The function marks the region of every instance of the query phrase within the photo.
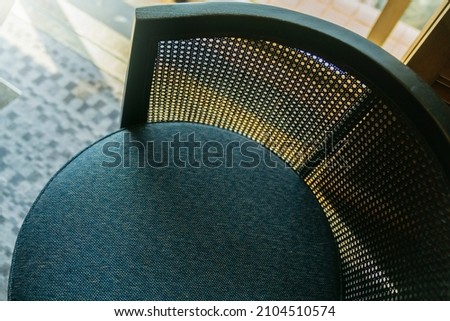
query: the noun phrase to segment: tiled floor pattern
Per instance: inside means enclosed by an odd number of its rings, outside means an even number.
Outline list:
[[[7,282],[14,243],[23,219],[37,195],[54,173],[68,160],[82,149],[105,134],[118,128],[122,83],[102,73],[92,64],[46,35],[33,29],[30,25],[9,18],[0,28],[0,77],[20,90],[20,96],[0,110],[0,300],[6,299]]]

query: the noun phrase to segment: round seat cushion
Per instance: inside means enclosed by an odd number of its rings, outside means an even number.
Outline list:
[[[341,295],[339,253],[324,213],[310,190],[292,169],[262,146],[238,134],[211,126],[188,123],[155,123],[121,130],[104,138],[83,151],[56,174],[41,193],[25,220],[17,240],[10,277],[9,299],[14,300],[339,300]]]

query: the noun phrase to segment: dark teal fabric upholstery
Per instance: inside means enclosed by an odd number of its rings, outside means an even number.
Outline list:
[[[38,198],[24,222],[16,246],[10,278],[9,298],[13,300],[336,300],[340,298],[340,274],[338,250],[324,214],[309,189],[290,168],[272,154],[273,163],[267,161],[268,150],[238,134],[209,126],[187,123],[158,123],[119,131],[99,141],[78,155],[54,176]],[[209,140],[211,156],[217,155],[218,149],[232,142],[250,147],[242,152],[236,148],[231,159],[219,166],[214,156],[207,165],[179,167],[173,164],[175,155],[161,153],[160,141],[172,142],[178,132],[181,141],[187,141],[190,134],[194,133],[196,142],[202,145]],[[163,155],[170,165],[157,168],[148,164],[148,159],[160,160]],[[186,148],[181,148],[181,160],[201,156],[199,147],[189,156]],[[154,147],[142,148],[147,142],[155,142]],[[258,157],[261,161],[251,163]]]

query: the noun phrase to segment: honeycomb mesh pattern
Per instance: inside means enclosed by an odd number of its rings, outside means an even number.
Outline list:
[[[232,38],[198,38],[192,39],[163,41],[159,43],[151,87],[148,122],[186,121],[212,125],[239,133],[259,142],[283,159],[305,180],[324,209],[340,249],[345,299],[450,299],[450,221],[448,183],[413,127],[395,108],[389,106],[361,81],[316,55],[267,41]]]

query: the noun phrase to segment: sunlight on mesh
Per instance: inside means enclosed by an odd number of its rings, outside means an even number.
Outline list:
[[[268,41],[233,38],[198,38],[183,40],[160,41],[150,93],[148,122],[185,121],[212,125],[239,133],[261,143],[290,165],[309,186],[324,210],[338,244],[341,255],[344,299],[409,299],[448,296],[448,273],[435,267],[449,266],[450,230],[441,227],[449,208],[446,181],[414,127],[396,111],[396,106],[390,106],[358,79],[316,55]]]

